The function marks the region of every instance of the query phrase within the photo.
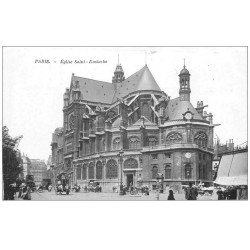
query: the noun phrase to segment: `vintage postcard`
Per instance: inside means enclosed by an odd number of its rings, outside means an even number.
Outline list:
[[[161,201],[189,201],[248,200],[247,159],[247,47],[3,47],[3,200],[29,201],[74,200],[84,201],[88,200]]]

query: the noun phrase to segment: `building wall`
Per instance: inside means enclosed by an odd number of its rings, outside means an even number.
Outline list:
[[[158,173],[163,174],[164,176],[164,184],[168,185],[174,182],[186,183],[191,181],[194,182],[208,182],[212,181],[212,170],[211,153],[207,153],[201,152],[197,150],[187,150],[179,149],[175,151],[167,151],[155,152],[147,153],[143,154],[143,166],[142,177],[143,181],[149,185],[153,185],[156,180],[155,178],[152,178],[152,171],[154,166],[158,166]],[[185,165],[190,165],[192,170],[190,178],[186,178],[185,173]],[[203,175],[203,178],[200,178],[199,173],[199,164],[206,166],[204,169],[206,176]],[[167,168],[171,169],[171,179],[166,178],[166,174],[165,170],[166,166],[170,166]],[[202,157],[199,161],[199,153]],[[186,157],[187,152],[190,158]],[[156,156],[157,154],[157,159],[152,159]],[[203,160],[203,155],[206,158]],[[167,157],[170,155],[170,158]]]
[[[64,171],[68,173],[73,173],[71,180],[71,184],[78,183],[81,185],[87,185],[90,179],[96,179],[96,165],[99,159],[103,165],[103,177],[100,181],[104,191],[111,191],[114,186],[118,186],[121,181],[121,168],[117,154],[122,148],[124,152],[123,164],[130,157],[137,161],[137,168],[128,170],[123,169],[122,178],[123,183],[127,184],[127,175],[133,174],[134,185],[137,185],[137,180],[142,179],[143,183],[152,186],[156,182],[156,178],[152,178],[152,168],[154,165],[158,167],[158,173],[165,174],[166,164],[171,171],[171,179],[165,178],[164,185],[184,184],[190,181],[196,182],[201,181],[212,182],[213,127],[213,126],[203,118],[203,107],[199,107],[199,111],[202,117],[199,123],[193,123],[184,119],[175,120],[176,125],[169,125],[163,122],[167,120],[166,109],[169,99],[165,93],[160,91],[138,91],[138,95],[133,102],[134,95],[125,97],[125,101],[116,102],[117,104],[105,104],[86,102],[83,95],[80,94],[81,98],[77,98],[76,88],[74,93],[71,87],[70,91],[66,91],[64,97],[63,120],[64,118],[63,128],[55,130],[52,139],[52,161],[58,173]],[[106,177],[107,171],[107,164],[111,158],[115,160],[117,165],[117,177],[111,179]],[[94,163],[94,178],[88,178],[89,164]],[[185,167],[188,163],[191,167],[191,177],[187,178]],[[87,177],[85,181],[83,178],[83,165],[87,163]],[[201,145],[197,142],[202,136],[206,138],[206,143]],[[141,120],[141,125],[133,126]],[[153,154],[157,154],[157,158],[153,159]],[[189,99],[190,90],[188,91],[188,99]],[[166,157],[169,153],[171,157]],[[69,98],[72,102],[68,103]],[[184,91],[181,95],[185,95]],[[182,117],[183,114],[178,114]]]
[[[30,169],[30,174],[34,176],[34,180],[35,184],[41,184],[43,179],[46,179],[47,177],[47,167],[44,161],[36,159],[30,159],[31,164]]]

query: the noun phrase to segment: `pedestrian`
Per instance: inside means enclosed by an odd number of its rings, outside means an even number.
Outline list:
[[[189,183],[189,185],[190,186],[186,187],[185,192],[185,196],[186,200],[192,200],[191,192],[192,184],[193,183]]]
[[[233,187],[229,187],[228,198],[230,200],[236,200],[237,198],[237,192],[236,188],[232,186]]]
[[[160,192],[158,188],[156,190],[156,199],[159,200],[159,196],[161,196],[159,194]]]
[[[27,187],[26,185],[25,192],[23,195],[23,199],[26,200],[31,200],[31,189],[28,185]]]
[[[15,190],[14,183],[13,183],[9,185],[8,190],[8,199],[10,200],[14,200],[15,192]]]
[[[156,185],[156,199],[159,200],[160,196],[160,185],[159,180],[157,180]]]
[[[169,191],[168,200],[175,200],[173,190],[170,189]]]
[[[129,192],[131,193],[133,190],[133,182],[131,182],[129,186]]]
[[[19,189],[18,198],[22,198],[23,191],[25,184],[26,183],[21,183],[19,187]]]
[[[195,185],[191,187],[191,200],[197,200],[198,192],[198,191]]]
[[[222,192],[221,188],[219,188],[217,192],[216,192],[218,196],[218,200],[224,200],[223,190]]]

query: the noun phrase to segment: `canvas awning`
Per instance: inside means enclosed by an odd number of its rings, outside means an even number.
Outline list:
[[[227,155],[223,155],[222,157],[219,165],[217,177],[214,183],[221,185],[247,185],[247,177],[248,173],[247,162],[247,152],[242,152],[238,153],[235,153]]]
[[[214,183],[221,185],[228,186],[232,186],[230,185],[234,186],[247,185],[247,176],[237,176],[232,177],[221,177],[217,178],[215,182]]]

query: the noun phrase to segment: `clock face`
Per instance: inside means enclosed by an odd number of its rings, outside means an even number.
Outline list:
[[[185,117],[187,120],[191,120],[192,118],[192,114],[190,113],[186,113]]]
[[[191,153],[187,152],[185,155],[186,158],[189,159],[191,158]]]

